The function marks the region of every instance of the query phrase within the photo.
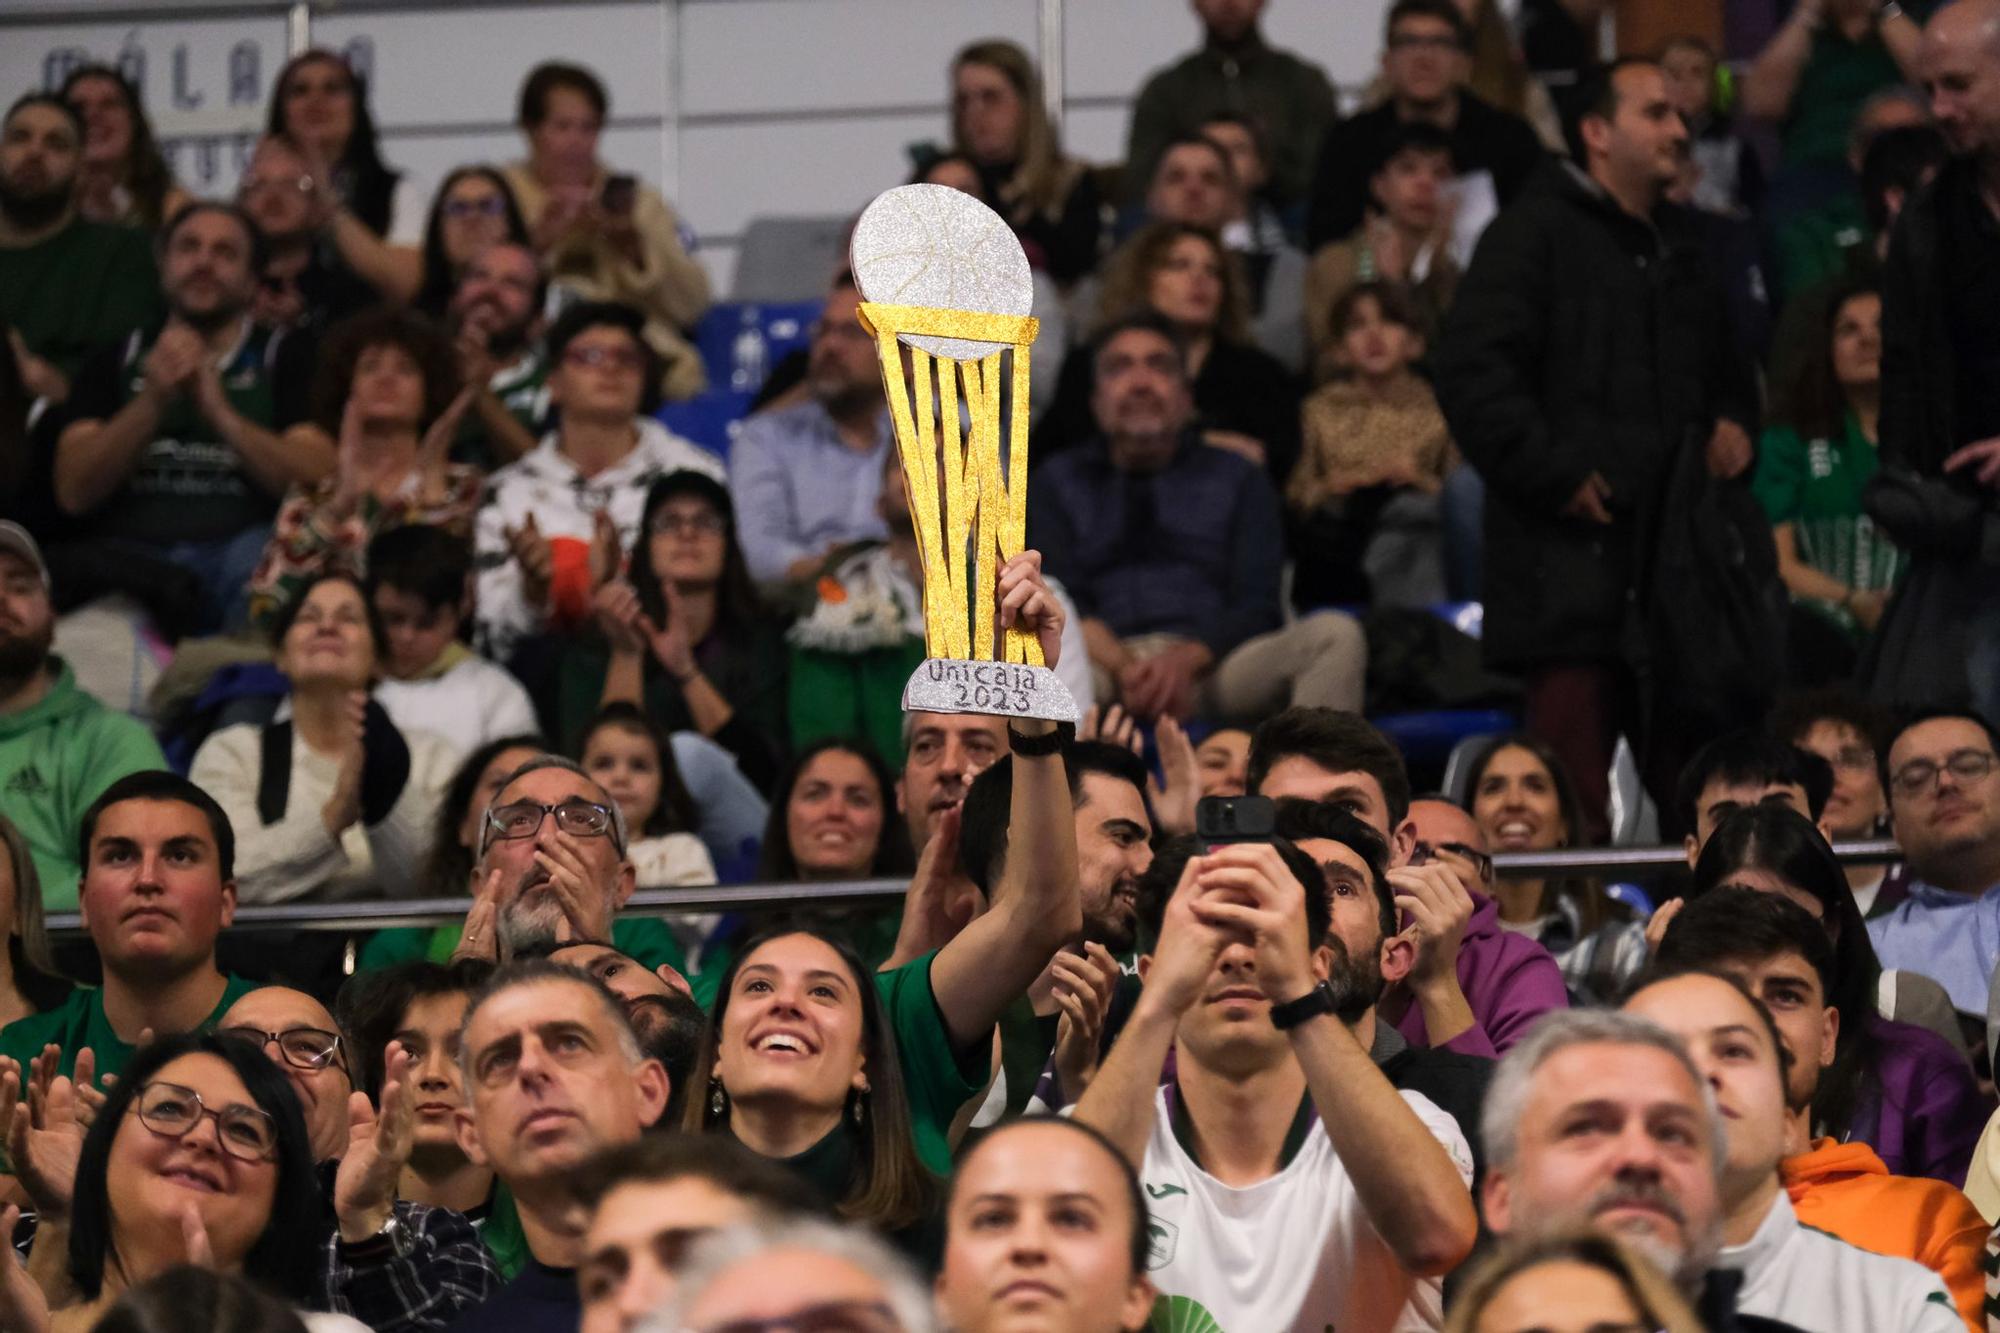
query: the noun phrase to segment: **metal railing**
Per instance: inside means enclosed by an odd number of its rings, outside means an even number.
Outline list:
[[[636,892],[621,911],[627,915],[660,916],[684,913],[838,906],[873,906],[894,902],[904,895],[909,884],[903,879],[864,880],[690,887]],[[294,929],[355,931],[404,926],[432,926],[463,921],[469,899],[453,897],[328,903],[295,903],[240,907],[235,915],[234,928]],[[1496,873],[1506,877],[1576,875],[1619,876],[1684,867],[1685,855],[1680,847],[1649,847],[1559,849],[1545,852],[1496,854]],[[1893,841],[1838,843],[1833,850],[1845,864],[1884,864],[1900,859],[1900,850]],[[75,936],[82,932],[77,913],[50,913],[46,925],[53,936]]]

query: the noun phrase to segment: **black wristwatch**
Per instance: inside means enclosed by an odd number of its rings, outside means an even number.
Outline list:
[[[1334,1014],[1337,1008],[1337,1000],[1330,982],[1322,981],[1302,996],[1286,1003],[1272,1005],[1270,1017],[1274,1027],[1280,1030],[1288,1030],[1322,1014]]]
[[[1039,736],[1029,736],[1015,729],[1010,723],[1007,729],[1010,750],[1015,754],[1027,757],[1045,757],[1057,754],[1063,749],[1069,735],[1073,735],[1073,727],[1066,732],[1066,724],[1058,723],[1046,734]]]

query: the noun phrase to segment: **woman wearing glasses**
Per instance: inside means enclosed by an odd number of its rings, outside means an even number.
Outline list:
[[[224,807],[237,834],[236,881],[240,901],[253,903],[405,895],[422,891],[419,868],[427,851],[435,807],[457,764],[450,744],[427,732],[399,730],[368,693],[385,648],[381,622],[352,576],[329,573],[310,582],[272,626],[277,665],[290,681],[291,693],[273,723],[240,723],[213,732],[194,757],[190,776]]]
[[[761,791],[770,792],[779,777],[785,731],[786,654],[780,625],[762,607],[737,540],[735,512],[728,489],[706,472],[681,470],[655,480],[646,491],[638,535],[630,545],[625,575],[597,588],[593,603],[601,644],[578,645],[566,654],[559,698],[559,733],[575,736],[600,707],[620,702],[641,705],[662,731],[695,730],[731,752],[744,776]]]
[[[287,1079],[256,1048],[231,1037],[190,1035],[164,1038],[140,1049],[110,1092],[82,1144],[69,1218],[41,1220],[36,1245],[66,1244],[75,1302],[54,1311],[51,1333],[79,1333],[92,1327],[125,1291],[173,1267],[192,1262],[247,1279],[297,1305],[308,1299],[321,1263],[322,1205],[303,1119]]]
[[[547,336],[547,388],[557,424],[533,451],[492,474],[488,501],[478,514],[476,544],[480,573],[477,597],[480,635],[487,656],[506,664],[526,641],[545,634],[567,636],[590,618],[594,593],[619,573],[627,550],[638,536],[648,486],[671,473],[687,468],[724,480],[722,460],[667,431],[650,414],[659,401],[654,384],[657,355],[645,340],[645,317],[631,306],[595,302],[572,305],[555,321]]]
[[[1601,885],[1588,878],[1526,879],[1508,877],[1489,881],[1503,927],[1540,941],[1556,959],[1568,990],[1583,1003],[1611,1003],[1648,959],[1643,922],[1605,896]],[[1522,733],[1498,737],[1473,762],[1465,790],[1470,811],[1491,849],[1501,852],[1534,852],[1581,844],[1586,828],[1575,786],[1557,754],[1541,739]]]
[[[323,349],[313,392],[313,419],[286,432],[287,442],[332,451],[337,462],[332,476],[312,485],[296,485],[287,493],[250,586],[252,621],[266,626],[306,581],[333,571],[361,576],[368,544],[382,530],[415,524],[441,528],[462,539],[469,538],[483,483],[477,468],[447,462],[446,454],[470,398],[461,392],[451,348],[427,321],[406,312],[380,310],[359,315],[335,327]]]

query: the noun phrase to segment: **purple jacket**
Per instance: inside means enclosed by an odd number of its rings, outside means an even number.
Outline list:
[[[1543,1012],[1570,1007],[1561,971],[1550,953],[1533,938],[1503,929],[1493,899],[1472,891],[1474,907],[1457,959],[1457,979],[1476,1021],[1473,1026],[1439,1047],[1462,1054],[1496,1058],[1521,1039]],[[1430,1047],[1420,1006],[1413,999],[1393,1025],[1413,1047]]]
[[[1864,1093],[1845,1139],[1872,1145],[1893,1175],[1926,1176],[1962,1189],[1971,1157],[1994,1106],[1980,1094],[1967,1060],[1939,1035],[1927,1029],[1871,1015],[1869,1028],[1878,1045],[1877,1071],[1880,1094]]]

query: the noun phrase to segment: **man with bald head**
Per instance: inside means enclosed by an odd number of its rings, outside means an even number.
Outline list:
[[[388,1047],[380,1113],[352,1084],[348,1044],[331,1013],[311,996],[288,987],[257,988],[235,1001],[218,1025],[221,1032],[259,1045],[291,1082],[304,1114],[309,1139],[332,1210],[320,1276],[321,1306],[358,1317],[379,1333],[434,1328],[485,1301],[502,1278],[468,1219],[453,1211],[397,1200],[394,1193],[412,1144],[411,1060],[396,1042]]]
[[[337,1161],[347,1150],[349,1130],[349,1097],[354,1089],[347,1046],[332,1015],[320,1002],[303,992],[278,985],[251,990],[232,1005],[218,1025],[220,1031],[258,1044],[287,1077],[300,1101],[314,1158],[323,1164]]]
[[[2000,334],[1991,317],[2000,295],[2000,211],[1994,203],[2000,182],[2000,0],[1959,0],[1937,11],[1925,28],[1920,53],[1924,89],[1953,156],[1932,181],[1908,199],[1892,237],[1883,277],[1880,445],[1882,467],[1863,497],[1874,521],[1912,556],[1911,569],[1882,624],[1874,660],[1864,667],[1873,694],[1883,702],[1913,707],[1969,701],[1989,718],[2000,714],[2000,532],[1992,494],[2000,484]]]

